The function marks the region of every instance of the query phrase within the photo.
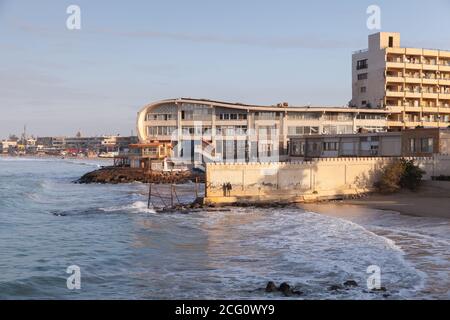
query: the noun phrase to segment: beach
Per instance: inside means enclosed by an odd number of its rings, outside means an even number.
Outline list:
[[[302,204],[300,207],[310,210],[314,209],[315,211],[324,212],[347,210],[350,206],[362,206],[368,208],[396,212],[401,214],[419,217],[429,217],[450,219],[450,182],[442,181],[424,181],[422,187],[416,192],[404,190],[398,193],[386,195],[376,193],[357,199],[348,199],[340,201],[325,202],[312,204]]]

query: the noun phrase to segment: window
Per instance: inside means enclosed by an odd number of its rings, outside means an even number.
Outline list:
[[[151,120],[158,121],[163,121],[172,120],[176,120],[176,115],[174,114],[158,114],[151,113],[147,114],[147,121],[153,121]]]
[[[416,139],[412,138],[410,140],[409,146],[410,144],[410,151],[411,153],[415,153],[416,151],[416,145],[415,140]]]
[[[323,145],[323,150],[326,151],[337,151],[338,149],[338,142],[324,142]]]
[[[358,80],[364,80],[368,79],[368,73],[361,73],[363,74],[358,74]]]
[[[394,44],[394,39],[391,35],[389,38],[389,47],[392,48]]]
[[[304,156],[305,146],[305,142],[301,141],[294,141],[292,144],[291,155],[296,156]]]
[[[433,151],[433,138],[422,138],[421,141],[421,152],[426,153],[432,153]]]
[[[357,70],[367,69],[368,67],[368,60],[366,59],[362,60],[357,61]]]
[[[279,113],[277,112],[257,112],[256,115],[256,119],[259,120],[277,120],[279,117]]]
[[[230,114],[226,113],[222,113],[220,114],[219,115],[219,120],[247,120],[247,114],[242,114],[232,113]]]
[[[367,88],[365,87],[361,87],[360,90],[361,93],[366,93]]]

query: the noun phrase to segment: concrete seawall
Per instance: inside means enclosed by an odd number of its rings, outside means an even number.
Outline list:
[[[332,199],[374,191],[374,184],[378,179],[384,166],[391,162],[396,158],[329,158],[315,160],[311,162],[285,163],[216,164],[207,164],[206,177],[206,192],[205,203],[211,204],[240,203],[289,202],[302,202],[315,201],[323,199]],[[431,176],[444,175],[450,175],[450,156],[436,156],[432,158],[405,158],[414,160],[426,173],[425,180],[430,180]]]

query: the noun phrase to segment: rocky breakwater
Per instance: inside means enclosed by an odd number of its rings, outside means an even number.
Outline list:
[[[109,184],[130,183],[137,182],[163,184],[179,184],[186,183],[190,181],[196,182],[194,181],[204,182],[204,174],[194,173],[190,171],[174,172],[148,171],[141,169],[128,168],[110,167],[106,167],[90,172],[84,175],[79,179],[73,182],[83,184],[97,183],[104,184]]]

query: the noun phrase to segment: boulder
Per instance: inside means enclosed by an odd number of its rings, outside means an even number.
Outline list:
[[[344,282],[344,286],[349,287],[357,287],[358,285],[358,283],[356,281],[352,280],[346,280],[348,281]]]
[[[343,289],[343,287],[339,285],[333,285],[329,287],[328,290],[331,291],[338,291]]]
[[[276,286],[274,282],[270,281],[267,284],[265,291],[269,293],[278,291],[278,287]]]

